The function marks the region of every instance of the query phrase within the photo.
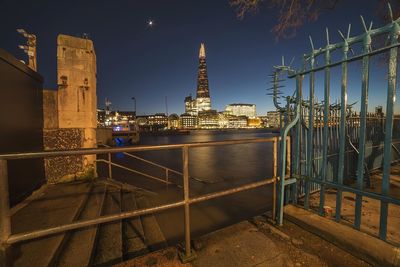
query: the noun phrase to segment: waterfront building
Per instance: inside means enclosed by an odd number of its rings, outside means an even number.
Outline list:
[[[228,120],[229,120],[228,127],[229,128],[246,128],[247,126],[247,116],[230,116]]]
[[[219,126],[219,115],[217,111],[215,110],[209,110],[205,111],[199,111],[198,114],[198,126],[201,128],[209,129],[210,128],[218,128]]]
[[[250,118],[255,118],[256,116],[256,105],[254,104],[236,103],[232,103],[234,104],[228,104],[225,108],[225,112],[231,115],[238,116],[246,116]]]
[[[268,127],[277,128],[281,127],[280,126],[280,115],[279,111],[269,111],[267,112],[268,122]]]
[[[105,126],[106,118],[106,110],[102,109],[97,109],[97,125],[103,127]]]
[[[247,126],[253,128],[258,128],[262,126],[262,122],[260,118],[256,117],[252,118],[247,118]]]
[[[211,111],[211,100],[209,90],[209,84],[207,71],[205,46],[204,43],[201,43],[199,53],[199,60],[198,75],[197,82],[196,99],[193,99],[191,95],[187,96],[185,99],[185,113],[192,115],[198,115],[199,112],[207,111]]]
[[[149,115],[147,119],[148,119],[148,125],[150,126],[150,130],[158,130],[167,128],[168,124],[168,117],[163,113],[157,113],[153,115]]]
[[[197,127],[198,123],[198,117],[188,113],[183,113],[185,114],[181,114],[180,119],[180,127],[184,129],[192,129]]]
[[[266,128],[269,127],[268,122],[268,116],[260,116],[258,118],[260,119],[260,123],[261,125],[259,126],[264,127]]]
[[[229,128],[229,115],[227,115],[223,112],[219,112],[218,114],[219,120],[218,118],[219,128]]]
[[[190,95],[185,98],[185,113],[195,116],[197,115],[197,103],[196,99],[193,99],[191,95]]]
[[[180,119],[178,115],[174,113],[174,114],[169,115],[168,120],[168,128],[173,129],[178,129],[180,126]]]

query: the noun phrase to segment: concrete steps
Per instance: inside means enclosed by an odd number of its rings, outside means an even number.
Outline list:
[[[86,228],[74,231],[70,236],[68,241],[64,247],[63,252],[55,263],[54,266],[88,266],[91,264],[92,256],[98,230],[98,226],[92,226]],[[79,217],[79,220],[93,219],[101,215],[103,205],[106,194],[106,186],[98,183],[93,189],[86,205]]]
[[[44,228],[51,227],[71,222],[77,219],[87,200],[91,187],[91,183],[79,183],[81,184],[53,186],[49,187],[45,194],[20,210],[12,216],[12,233],[19,233]],[[12,250],[12,257],[14,266],[48,266],[52,264],[59,254],[63,245],[65,244],[68,233],[64,233],[43,238],[30,242],[25,242],[15,245]]]
[[[165,238],[155,216],[152,214],[144,215],[140,217],[143,227],[146,245],[152,251],[167,247],[167,243]],[[141,209],[151,207],[146,197],[142,196],[136,196],[136,200],[138,208]]]
[[[17,244],[12,247],[13,266],[109,266],[163,247],[167,245],[165,238],[154,215],[150,215],[127,219],[84,228],[48,237]],[[39,197],[15,213],[12,217],[12,227],[13,233],[18,233],[50,227],[82,220],[93,219],[102,215],[108,215],[149,207],[149,203],[144,195],[108,181],[100,181],[65,184],[51,186]]]
[[[124,238],[123,242],[124,260],[132,258],[136,256],[145,254],[145,253],[149,252],[148,248],[145,243],[145,236],[141,220],[138,216],[137,218],[127,219],[123,221],[123,232]],[[130,192],[126,191],[122,191],[122,205],[123,211],[129,211],[136,210],[137,206],[135,196]]]
[[[123,253],[122,248],[122,222],[120,221],[113,222],[102,224],[99,230],[97,242],[94,255],[93,264],[95,266],[107,266],[121,262]],[[103,208],[102,215],[110,215],[122,212],[121,211],[121,194],[120,190],[112,187],[107,187],[107,193]]]

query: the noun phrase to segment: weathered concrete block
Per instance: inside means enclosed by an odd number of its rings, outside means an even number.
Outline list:
[[[55,129],[59,127],[58,122],[58,91],[56,90],[43,90],[43,108],[44,128],[47,129]]]
[[[59,124],[60,128],[97,128],[97,123],[96,111],[97,107],[96,86],[96,57],[92,40],[63,35],[59,35],[57,41],[58,46],[57,51],[57,64],[58,86],[58,110]]]

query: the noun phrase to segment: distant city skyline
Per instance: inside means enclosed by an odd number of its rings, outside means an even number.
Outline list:
[[[38,55],[38,70],[45,78],[45,88],[56,88],[56,36],[61,33],[80,36],[85,33],[93,40],[97,58],[97,78],[98,106],[103,107],[106,96],[111,101],[113,110],[133,110],[132,96],[137,100],[137,115],[165,112],[165,97],[167,97],[169,113],[184,113],[184,98],[196,89],[199,43],[204,42],[207,46],[208,75],[213,109],[223,110],[226,105],[232,103],[253,103],[257,105],[257,113],[264,116],[268,110],[274,110],[271,98],[266,95],[272,66],[280,63],[282,54],[289,60],[294,56],[296,66],[302,54],[310,50],[308,39],[308,34],[312,36],[317,47],[325,46],[325,26],[330,29],[332,42],[341,40],[336,30],[345,30],[349,22],[353,24],[352,31],[356,35],[362,31],[359,17],[361,13],[368,22],[373,20],[375,25],[383,24],[376,16],[376,3],[372,1],[339,2],[335,10],[323,14],[317,23],[309,23],[300,28],[294,38],[276,41],[271,29],[276,22],[276,17],[272,10],[264,8],[256,15],[249,14],[243,21],[237,20],[235,12],[228,0],[220,1],[194,1],[186,2],[170,0],[172,1],[146,1],[126,2],[118,4],[89,1],[83,3],[79,1],[24,2],[4,1],[2,5],[3,15],[0,19],[0,47],[10,52],[18,58],[26,60],[26,56],[16,47],[23,42],[16,29],[23,28],[37,35]],[[377,61],[372,64],[369,108],[385,104],[386,100],[382,90],[387,84],[385,77],[388,69]],[[359,70],[350,67],[349,80],[349,102],[357,101],[361,91]],[[339,76],[340,69],[332,70],[332,102],[339,98],[340,83]],[[316,86],[318,100],[322,100],[322,77],[317,77]],[[399,105],[397,100],[395,110],[399,113]],[[74,20],[70,19],[70,14],[74,14]],[[303,84],[307,89],[307,80]],[[306,97],[308,90],[304,90]]]

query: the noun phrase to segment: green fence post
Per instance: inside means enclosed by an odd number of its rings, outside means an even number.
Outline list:
[[[384,195],[388,195],[389,191],[390,174],[391,162],[392,155],[391,154],[393,131],[393,108],[395,100],[396,94],[397,59],[397,47],[390,49],[390,55],[388,69],[388,90],[387,94],[386,119],[384,146],[384,154],[383,169],[382,186],[381,193]],[[387,227],[388,203],[382,200],[381,203],[380,220],[379,237],[384,240],[386,240]],[[397,44],[398,33],[400,30],[400,28],[397,22],[393,22],[392,30],[390,35],[391,43],[392,45]]]

